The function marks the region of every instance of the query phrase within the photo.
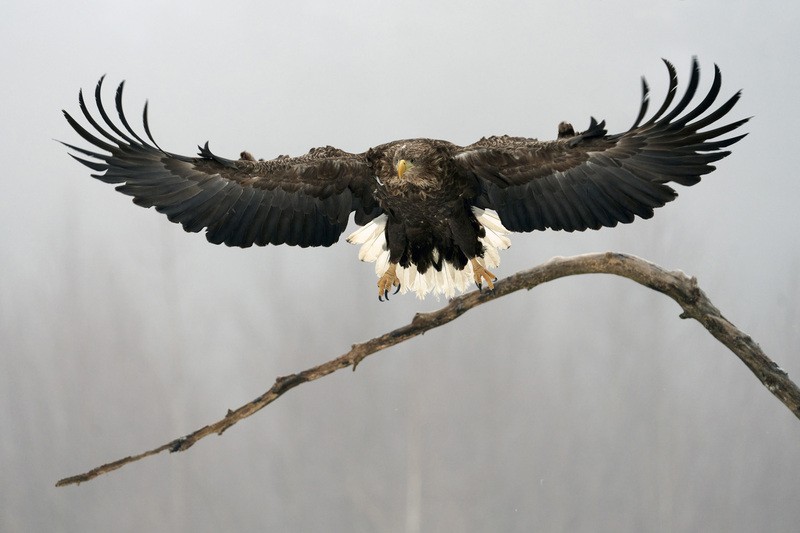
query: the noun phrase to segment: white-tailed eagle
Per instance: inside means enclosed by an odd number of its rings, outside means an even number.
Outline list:
[[[572,231],[610,227],[645,217],[677,196],[669,182],[691,187],[715,168],[712,164],[731,153],[725,149],[745,136],[724,137],[749,119],[717,125],[741,97],[738,92],[709,114],[721,88],[721,75],[716,65],[711,89],[701,101],[690,108],[699,83],[699,67],[695,58],[686,94],[670,109],[678,87],[674,66],[665,60],[670,79],[666,100],[646,122],[649,88],[644,78],[641,108],[633,126],[624,133],[608,135],[604,123],[591,119],[588,129],[577,134],[568,123],[559,124],[557,140],[548,141],[508,136],[492,136],[465,147],[434,139],[411,139],[388,142],[356,155],[331,147],[314,148],[302,156],[257,160],[244,151],[238,159],[227,159],[211,153],[207,142],[194,158],[163,151],[151,136],[145,103],[143,118],[146,141],[130,127],[122,108],[123,81],[118,87],[115,101],[119,124],[111,120],[101,101],[103,78],[96,85],[95,98],[100,120],[91,115],[81,92],[78,105],[91,128],[85,128],[65,111],[66,120],[94,149],[66,146],[86,157],[72,156],[97,173],[93,177],[111,184],[142,207],[153,207],[191,233],[205,229],[209,242],[241,247],[270,245],[329,246],[338,241],[352,212],[360,228],[347,239],[362,246],[358,258],[376,263],[379,299],[388,298],[389,290],[412,291],[421,297],[430,292],[452,296],[456,290],[466,291],[472,282],[493,288],[493,270],[499,263],[498,250],[509,246],[508,233],[550,229]]]

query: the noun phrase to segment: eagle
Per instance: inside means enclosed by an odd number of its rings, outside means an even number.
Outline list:
[[[130,125],[122,107],[124,81],[116,88],[115,103],[118,121],[112,120],[101,101],[104,76],[97,83],[94,97],[100,120],[89,111],[81,90],[78,104],[90,130],[63,110],[67,122],[93,149],[66,143],[72,157],[95,172],[92,176],[133,197],[134,204],[154,208],[190,233],[205,229],[208,242],[246,248],[254,245],[329,246],[338,241],[348,225],[351,212],[359,228],[346,239],[361,246],[358,259],[375,263],[379,301],[410,290],[422,299],[429,293],[451,297],[472,287],[494,289],[500,251],[510,246],[509,233],[550,229],[570,232],[610,227],[652,217],[655,210],[678,197],[670,182],[689,187],[716,168],[711,164],[729,155],[727,148],[747,135],[725,136],[743,125],[749,118],[718,125],[740,98],[741,90],[710,112],[721,90],[721,70],[714,65],[714,79],[705,97],[693,105],[701,71],[694,57],[688,86],[682,98],[671,108],[678,86],[676,68],[664,59],[670,82],[662,105],[648,120],[649,86],[642,77],[642,101],[634,124],[624,133],[608,134],[604,123],[591,118],[587,130],[578,133],[567,121],[558,125],[556,140],[545,141],[508,135],[485,137],[467,147],[427,137],[392,141],[356,154],[329,146],[313,148],[305,155],[262,160],[245,151],[235,160],[213,154],[207,141],[196,156],[182,156],[162,149],[150,133],[147,102],[143,112],[144,139]]]

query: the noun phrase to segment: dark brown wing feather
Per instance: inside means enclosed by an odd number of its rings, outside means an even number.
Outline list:
[[[579,231],[632,222],[636,216],[650,218],[653,210],[674,199],[678,194],[665,183],[673,182],[689,186],[700,181],[701,176],[714,170],[712,163],[726,156],[731,152],[720,150],[740,140],[744,135],[716,140],[745,123],[747,118],[700,132],[727,114],[741,96],[737,93],[714,111],[702,118],[696,119],[711,107],[719,93],[721,82],[720,70],[715,66],[714,80],[707,96],[694,108],[682,115],[695,95],[699,80],[699,68],[695,58],[687,91],[681,100],[667,113],[676,92],[677,80],[674,67],[665,60],[670,76],[670,85],[664,104],[646,123],[641,123],[647,112],[649,88],[643,79],[643,97],[639,115],[630,130],[621,134],[607,135],[604,122],[597,123],[592,117],[589,129],[575,137],[546,142],[516,137],[492,137],[463,148],[455,157],[456,163],[479,179],[483,191],[476,201],[478,207],[495,209],[506,227],[512,231],[555,230]]]
[[[98,173],[93,177],[108,183],[119,183],[117,190],[132,197],[137,205],[156,208],[174,222],[181,223],[186,231],[197,232],[206,227],[209,242],[242,247],[254,245],[283,244],[306,246],[327,246],[337,241],[347,224],[350,212],[356,211],[356,221],[363,224],[378,214],[377,204],[372,196],[374,179],[364,156],[351,154],[331,147],[313,149],[306,155],[294,158],[283,157],[268,161],[230,160],[214,155],[206,145],[200,149],[199,157],[187,157],[167,152],[158,147],[150,132],[146,104],[143,113],[144,128],[150,142],[143,140],[130,126],[121,107],[124,83],[119,85],[116,95],[116,109],[124,131],[110,119],[101,101],[102,77],[96,86],[95,99],[103,125],[89,113],[81,92],[79,98],[80,108],[95,133],[88,131],[65,111],[65,116],[70,125],[99,152],[67,144],[72,149],[90,158],[72,157]]]

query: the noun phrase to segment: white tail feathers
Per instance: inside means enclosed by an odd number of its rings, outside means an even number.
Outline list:
[[[381,255],[385,253],[388,261],[388,252],[385,235],[385,230],[387,215],[381,215],[357,230],[347,237],[347,241],[352,244],[362,244],[358,254],[359,260],[367,262],[375,262]]]
[[[423,299],[429,293],[450,298],[454,296],[456,291],[465,292],[474,284],[473,268],[470,262],[461,270],[456,269],[453,265],[445,261],[440,272],[431,268],[421,275],[413,264],[408,267],[397,266],[397,275],[401,284],[400,293],[414,292],[419,299]],[[366,262],[375,262],[375,271],[379,278],[384,274],[389,265],[389,253],[385,237],[386,215],[381,215],[348,236],[347,241],[352,244],[360,244],[359,259]],[[499,251],[510,246],[509,232],[502,224],[496,213],[490,210],[484,210],[473,207],[473,211],[479,223],[484,227],[486,235],[480,240],[484,247],[484,257],[476,260],[487,269],[496,268],[500,262]]]

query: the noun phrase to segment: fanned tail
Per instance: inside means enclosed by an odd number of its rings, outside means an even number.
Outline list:
[[[413,264],[408,267],[397,266],[397,275],[401,284],[400,293],[414,292],[418,299],[424,299],[427,294],[431,293],[438,297],[452,298],[458,292],[463,293],[469,290],[474,282],[472,265],[468,262],[464,269],[457,269],[450,263],[444,260],[441,271],[431,268],[422,275]],[[376,275],[380,278],[389,266],[389,252],[385,237],[386,215],[381,215],[352,233],[347,239],[348,243],[360,245],[359,260],[367,262],[375,262]],[[499,251],[510,247],[509,232],[502,224],[497,214],[491,210],[485,210],[473,207],[473,212],[485,231],[485,237],[479,238],[484,248],[484,258],[478,258],[478,262],[487,269],[497,268],[500,262]]]

